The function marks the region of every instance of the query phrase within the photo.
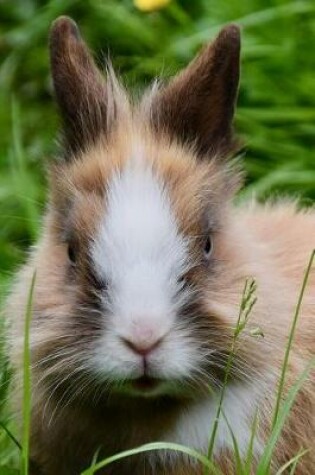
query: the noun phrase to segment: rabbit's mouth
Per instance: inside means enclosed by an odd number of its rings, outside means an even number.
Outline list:
[[[192,390],[191,385],[185,385],[185,382],[181,380],[174,381],[166,379],[155,377],[145,374],[135,379],[125,380],[123,384],[120,384],[114,388],[114,391],[122,395],[133,397],[148,398],[153,398],[168,397],[176,399],[187,399],[195,396],[195,391]]]
[[[155,378],[145,375],[142,376],[132,381],[131,385],[134,389],[138,391],[149,392],[156,389],[161,383],[162,381],[159,379]]]
[[[173,394],[175,389],[171,390],[172,383],[164,379],[150,376],[145,374],[137,378],[128,380],[126,380],[123,384],[119,384],[114,390],[114,391],[127,396],[135,397],[148,398],[165,396]]]
[[[148,397],[152,397],[164,394],[165,388],[165,381],[159,378],[156,378],[145,374],[137,378],[127,381],[122,389],[124,393],[131,395],[129,396]]]

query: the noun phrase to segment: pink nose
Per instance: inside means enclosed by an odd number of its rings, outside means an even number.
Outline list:
[[[146,356],[159,346],[162,340],[162,338],[160,338],[154,341],[150,340],[146,341],[142,340],[136,341],[132,341],[131,339],[123,338],[122,339],[126,346],[130,349],[135,353],[142,356]]]

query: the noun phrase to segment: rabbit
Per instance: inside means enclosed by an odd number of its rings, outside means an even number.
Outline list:
[[[30,330],[32,389],[30,452],[35,475],[76,475],[88,468],[97,453],[97,460],[153,441],[179,443],[206,455],[233,342],[235,346],[213,445],[213,460],[224,474],[236,474],[232,433],[236,439],[242,460],[246,456],[255,419],[258,423],[253,443],[253,474],[271,431],[273,413],[286,345],[303,278],[314,245],[315,210],[298,210],[296,203],[285,200],[261,205],[253,201],[237,205],[233,202],[245,179],[240,159],[234,157],[241,146],[233,131],[233,117],[238,90],[240,61],[240,29],[234,23],[224,27],[184,70],[164,84],[156,82],[137,100],[131,100],[108,62],[106,76],[99,71],[74,21],[66,16],[57,18],[50,29],[50,51],[53,86],[62,121],[62,141],[59,157],[49,167],[49,198],[39,240],[17,276],[7,303],[9,326],[9,358],[14,372],[10,400],[21,421],[25,312],[33,276],[36,271]],[[315,465],[314,376],[312,372],[298,393],[272,456],[271,474],[303,449],[308,450],[297,465],[295,474],[312,475]],[[204,467],[191,456],[165,448],[131,456],[102,468],[96,473],[112,475],[203,475]],[[289,362],[283,397],[314,354],[315,302],[315,273],[310,271]],[[256,290],[246,328],[234,339],[246,279],[254,279]]]

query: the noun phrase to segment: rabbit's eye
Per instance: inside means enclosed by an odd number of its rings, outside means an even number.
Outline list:
[[[73,265],[76,263],[76,253],[73,245],[69,244],[68,247],[68,257],[70,261]]]
[[[212,238],[209,236],[208,236],[205,241],[204,246],[204,257],[208,260],[212,252],[213,246]]]

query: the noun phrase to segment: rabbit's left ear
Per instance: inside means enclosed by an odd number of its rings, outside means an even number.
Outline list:
[[[240,43],[240,32],[238,27],[232,24],[222,29],[214,42],[204,48],[196,58],[163,89],[159,92],[153,101],[151,114],[154,125],[158,130],[163,131],[184,141],[194,143],[197,151],[200,155],[228,154],[233,150],[235,145],[232,134],[232,123],[239,81]]]

